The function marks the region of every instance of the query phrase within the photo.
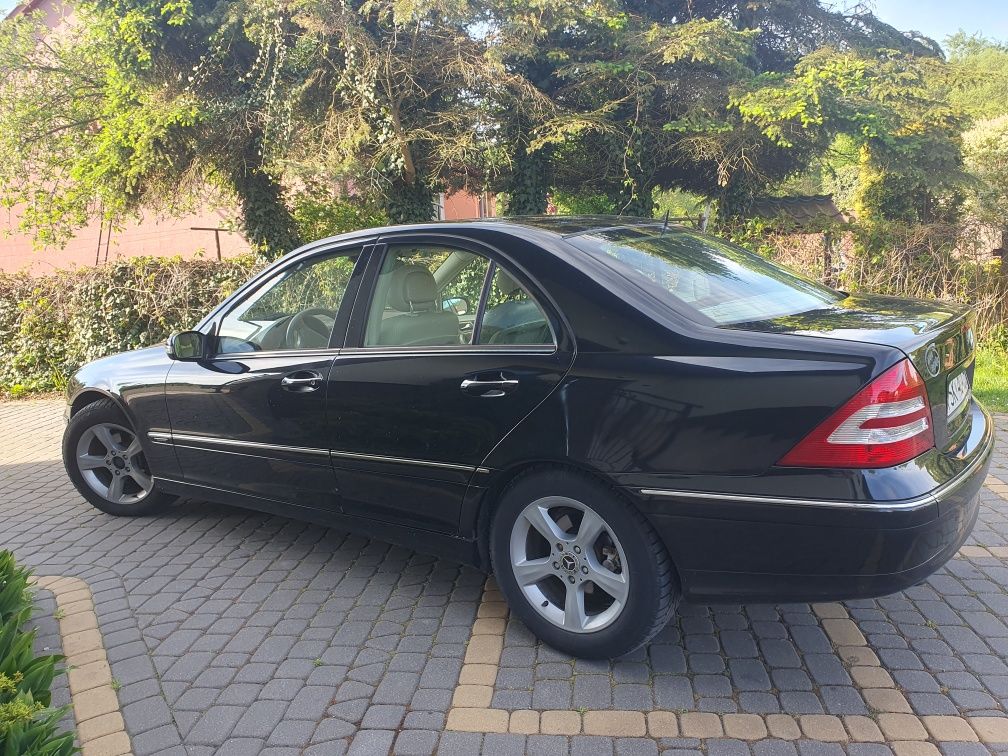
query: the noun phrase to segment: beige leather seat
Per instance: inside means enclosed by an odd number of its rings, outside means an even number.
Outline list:
[[[384,318],[380,327],[380,344],[391,346],[444,346],[460,344],[459,318],[454,313],[442,310],[435,279],[426,267],[419,265],[406,265],[391,271],[385,305],[402,314]]]

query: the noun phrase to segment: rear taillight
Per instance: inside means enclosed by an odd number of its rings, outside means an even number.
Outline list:
[[[810,433],[777,463],[783,466],[850,468],[875,468],[890,467],[913,459],[934,446],[933,424],[925,385],[912,363],[906,358],[873,380]]]

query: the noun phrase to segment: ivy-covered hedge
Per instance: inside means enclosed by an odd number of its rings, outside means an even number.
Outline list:
[[[262,264],[255,257],[249,256],[222,261],[140,258],[118,261],[101,266],[62,271],[36,278],[25,274],[0,274],[0,393],[15,396],[33,392],[63,389],[68,376],[84,363],[106,355],[159,343],[175,330],[191,327],[212,307],[243,283]]]
[[[62,656],[50,655],[36,657],[33,652],[34,630],[26,632],[22,629],[32,614],[32,600],[27,586],[29,571],[17,566],[11,551],[0,551],[0,753],[12,756],[68,756],[75,752],[73,733],[58,733],[58,724],[66,712],[65,708],[52,708],[50,689]]]

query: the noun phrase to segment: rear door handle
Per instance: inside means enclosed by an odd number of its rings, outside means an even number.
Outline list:
[[[506,378],[502,376],[498,378],[485,380],[467,378],[462,381],[460,387],[463,393],[484,398],[496,398],[501,397],[515,390],[519,384],[518,379]]]
[[[282,377],[281,386],[284,390],[295,393],[305,393],[318,390],[322,385],[323,378],[321,374],[312,370],[300,370]]]

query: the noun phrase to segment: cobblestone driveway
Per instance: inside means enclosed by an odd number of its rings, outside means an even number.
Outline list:
[[[0,403],[0,543],[42,574],[79,576],[90,584],[125,720],[136,754],[341,754],[414,753],[645,754],[700,747],[698,740],[443,732],[484,587],[482,573],[386,544],[289,520],[194,501],[183,503],[165,516],[136,520],[111,518],[94,510],[70,487],[59,459],[62,405],[56,402]],[[808,605],[689,607],[647,648],[614,663],[574,661],[538,644],[515,619],[508,622],[491,704],[495,709],[572,709],[777,714],[877,715],[878,708],[851,673]],[[847,610],[916,715],[1008,716],[1008,570],[1001,558],[956,559],[923,585],[881,600],[846,602]],[[882,744],[712,738],[702,744],[709,754],[880,754],[892,752]],[[987,489],[972,543],[995,549],[1008,546],[1008,500]],[[980,743],[943,743],[945,753],[988,753]],[[1000,452],[990,473],[1008,482],[1008,458]],[[1008,448],[1008,422],[1001,422],[1001,449]],[[934,753],[934,746],[921,742],[914,753]]]

